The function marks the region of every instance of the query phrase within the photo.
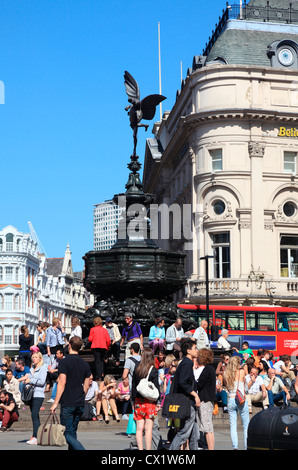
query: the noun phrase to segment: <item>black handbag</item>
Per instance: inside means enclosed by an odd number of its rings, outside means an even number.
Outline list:
[[[22,402],[26,405],[29,405],[31,402],[33,398],[34,390],[34,385],[29,383],[30,384],[25,384],[22,390],[21,394],[21,398]]]
[[[92,420],[95,415],[94,416],[93,409],[93,405],[92,407],[91,403],[85,403],[84,406],[84,411],[80,419],[82,421],[88,421]]]
[[[179,393],[171,393],[171,392],[166,395],[164,401],[162,411],[162,416],[171,419],[179,419],[184,420],[190,418],[191,406],[190,398],[183,394]]]

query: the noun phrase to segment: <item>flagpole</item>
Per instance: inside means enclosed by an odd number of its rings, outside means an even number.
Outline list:
[[[160,96],[162,94],[161,77],[161,59],[160,42],[160,24],[158,21],[158,42],[159,60],[159,92]],[[162,120],[162,103],[160,103],[160,120]]]

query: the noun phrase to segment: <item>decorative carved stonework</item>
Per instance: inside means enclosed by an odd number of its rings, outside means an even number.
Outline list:
[[[213,212],[212,211],[212,204],[209,202],[205,203],[203,214],[203,218],[204,222],[217,221],[225,221],[233,218],[231,202],[225,200],[226,208],[223,214],[219,215],[217,215]]]
[[[265,145],[260,142],[255,142],[251,141],[248,145],[249,155],[251,157],[255,157],[262,158],[264,157],[265,149]]]
[[[278,206],[276,218],[276,222],[285,222],[288,224],[297,224],[298,222],[298,218],[296,217],[287,217],[285,214],[283,209],[284,203],[283,203]]]

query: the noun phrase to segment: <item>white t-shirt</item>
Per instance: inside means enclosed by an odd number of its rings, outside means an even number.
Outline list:
[[[218,341],[217,343],[217,347],[219,348],[226,349],[231,349],[231,346],[229,342],[222,336],[221,336]]]
[[[85,401],[88,401],[95,397],[96,390],[97,392],[99,390],[98,385],[96,381],[93,381],[90,387],[89,387],[87,392],[85,396]]]
[[[284,368],[285,364],[284,361],[280,360],[276,362],[273,366],[273,368],[279,372],[283,372],[281,368],[283,366]]]
[[[251,380],[251,378],[249,374],[247,375],[246,375],[245,379],[249,395],[255,395],[261,391],[261,388],[264,383],[263,379],[259,376],[257,376],[255,381],[251,387],[249,388],[248,389],[248,384]]]

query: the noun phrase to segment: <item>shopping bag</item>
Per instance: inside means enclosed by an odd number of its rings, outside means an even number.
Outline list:
[[[162,416],[163,416],[169,419],[177,419],[184,420],[190,417],[191,405],[190,398],[183,394],[179,393],[170,393],[165,396],[162,411]]]
[[[134,414],[130,414],[129,417],[128,423],[127,425],[126,434],[132,435],[136,434],[136,420],[134,420]]]
[[[43,425],[39,426],[37,436],[37,444],[43,446],[57,446],[61,447],[66,445],[66,440],[64,434],[65,426],[61,425],[57,416],[55,413],[51,413]]]

